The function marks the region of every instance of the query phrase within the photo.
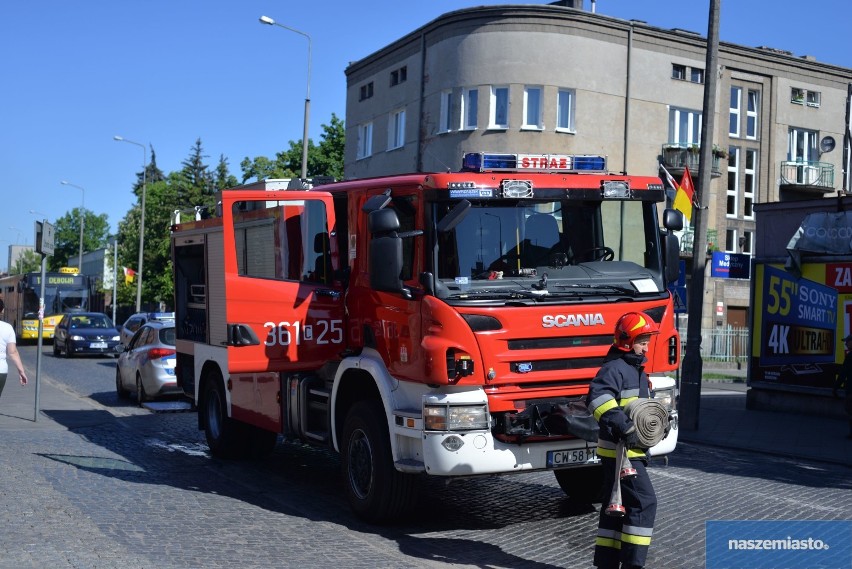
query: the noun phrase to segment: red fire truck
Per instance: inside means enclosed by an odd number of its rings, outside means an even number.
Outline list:
[[[657,396],[674,410],[676,382],[662,373],[677,369],[680,354],[672,301],[667,285],[677,276],[679,212],[657,209],[666,196],[660,178],[609,174],[601,155],[465,154],[460,172],[399,175],[319,185],[271,179],[223,191],[217,216],[173,226],[178,383],[197,406],[199,423],[214,456],[230,457],[271,452],[280,436],[328,446],[340,453],[348,501],[358,515],[375,523],[392,519],[412,504],[418,475],[457,477],[552,469],[561,488],[571,497],[592,500],[599,490],[601,473],[595,445],[565,427],[612,344],[615,321],[626,311],[643,311],[661,325],[647,365]],[[676,426],[652,454],[673,451],[678,436]]]

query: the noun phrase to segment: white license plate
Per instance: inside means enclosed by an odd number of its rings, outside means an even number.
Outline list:
[[[597,463],[601,460],[597,457],[596,448],[581,448],[577,449],[548,451],[547,456],[547,468],[559,468],[572,465],[593,463]]]
[[[92,342],[94,343],[90,343],[90,348],[95,349],[103,349],[107,348],[107,343],[105,342]]]

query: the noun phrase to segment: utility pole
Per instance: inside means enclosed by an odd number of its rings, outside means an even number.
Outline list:
[[[688,307],[687,343],[684,357],[679,406],[679,425],[686,430],[697,430],[699,425],[699,414],[703,365],[700,353],[705,281],[706,255],[706,212],[703,208],[710,194],[712,155],[718,76],[718,55],[720,11],[721,0],[710,0],[705,68],[705,83],[702,114],[703,125],[700,140],[699,169],[699,182],[696,189],[696,201],[702,207],[695,207],[693,212],[694,226],[693,259]]]

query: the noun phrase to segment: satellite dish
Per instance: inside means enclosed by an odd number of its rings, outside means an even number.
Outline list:
[[[820,144],[820,153],[827,153],[832,151],[836,147],[836,142],[834,138],[830,136],[826,136],[821,139]]]

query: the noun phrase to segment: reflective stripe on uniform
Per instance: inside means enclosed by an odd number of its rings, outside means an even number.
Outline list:
[[[649,546],[651,542],[651,536],[640,536],[622,532],[621,542],[642,546]]]
[[[634,400],[638,400],[638,396],[633,396],[629,397],[623,398],[619,400],[619,406],[623,408],[627,406],[627,404]]]
[[[621,550],[621,541],[610,538],[596,537],[595,544],[596,546],[605,547]]]
[[[606,394],[597,398],[590,403],[590,406],[596,421],[600,421],[601,416],[608,411],[619,406],[617,402],[610,394]]]
[[[598,456],[609,458],[616,458],[616,449],[617,443],[599,438],[597,442],[597,452]],[[627,458],[640,458],[645,457],[646,453],[643,449],[627,449]]]
[[[640,536],[651,537],[653,532],[653,528],[639,526],[623,525],[622,528],[622,532],[631,534],[635,536]]]

